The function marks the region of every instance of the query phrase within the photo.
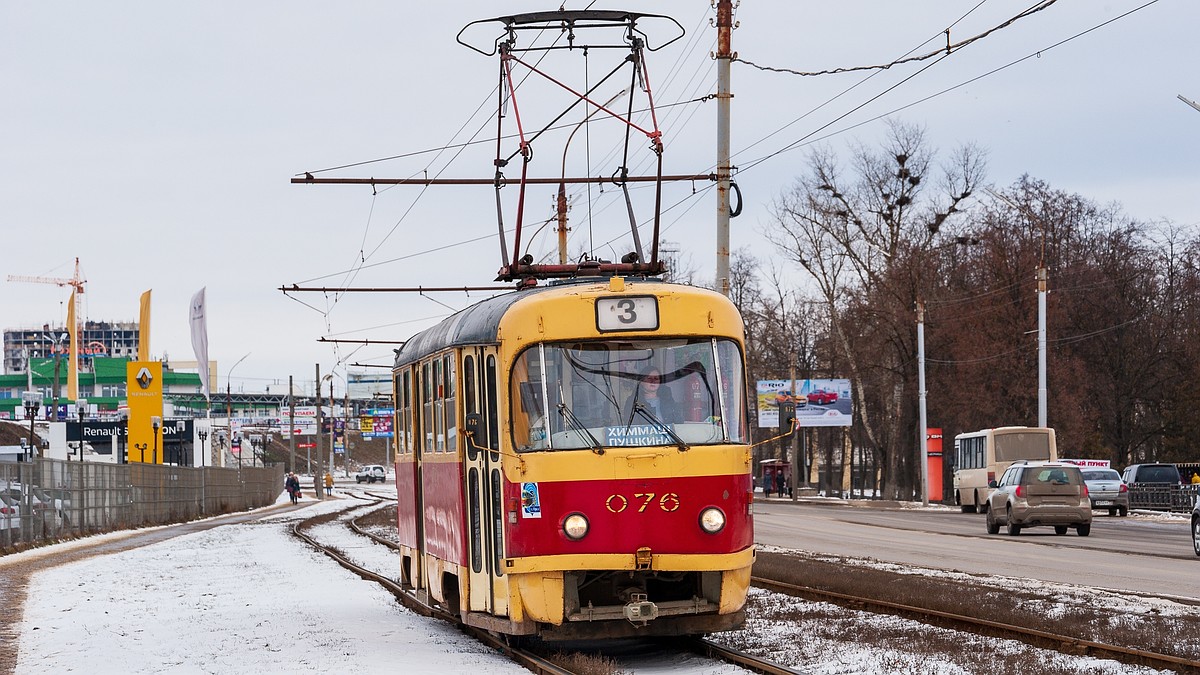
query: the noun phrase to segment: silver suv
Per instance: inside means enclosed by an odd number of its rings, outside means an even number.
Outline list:
[[[385,482],[386,478],[386,472],[383,466],[379,465],[365,465],[356,473],[355,478],[357,483],[368,482],[368,483],[381,482]]]
[[[1025,527],[1052,525],[1057,535],[1064,535],[1072,526],[1079,536],[1089,536],[1091,527],[1092,515],[1090,498],[1079,467],[1072,464],[1057,462],[1032,461],[1014,463],[1005,472],[999,481],[991,481],[986,524],[988,534],[998,534],[1001,524],[1006,525],[1008,534],[1016,537]]]

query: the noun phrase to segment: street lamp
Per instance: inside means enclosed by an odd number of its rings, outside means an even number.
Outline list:
[[[60,356],[63,350],[63,345],[69,338],[69,334],[64,332],[57,336],[55,336],[49,333],[49,326],[45,324],[44,328],[47,332],[43,334],[43,338],[51,343],[53,346],[52,350],[54,358],[54,379],[52,392],[53,398],[53,414],[52,421],[59,421],[58,414],[59,396],[60,390],[59,386]]]
[[[202,429],[197,433],[203,449],[200,456],[202,468],[205,464],[205,456],[209,451],[209,447],[207,444],[209,433],[206,429]]]
[[[186,464],[184,462],[186,454],[185,453],[186,446],[184,432],[186,429],[186,422],[183,420],[176,420],[175,427],[178,438],[178,466],[189,466],[193,463],[189,460]]]
[[[23,396],[23,402],[25,413],[30,422],[29,438],[30,460],[34,458],[35,451],[34,432],[34,421],[42,402],[43,398],[41,392],[26,391]]]
[[[227,372],[226,383],[227,381],[227,423],[229,436],[232,442],[233,429],[232,424],[231,395],[231,376],[234,369],[251,354],[249,352],[239,359]],[[241,469],[241,449],[239,445],[239,470]],[[224,466],[224,452],[221,456],[222,461],[220,466]]]
[[[153,433],[153,448],[152,461],[156,466],[158,463],[157,455],[158,447],[158,433],[162,423],[162,418],[158,416],[152,416],[151,421]]]
[[[86,398],[78,398],[76,401],[76,409],[78,417],[79,429],[79,437],[78,441],[79,459],[82,463],[83,459],[84,433],[83,434],[84,419],[86,415],[88,402]]]

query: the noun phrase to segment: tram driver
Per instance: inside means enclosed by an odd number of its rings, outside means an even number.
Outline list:
[[[675,400],[669,387],[665,386],[661,372],[658,368],[652,367],[642,373],[639,378],[639,384],[630,402],[627,418],[636,416],[636,406],[641,405],[645,411],[649,413],[655,421],[665,424],[672,424],[681,421],[680,406]]]

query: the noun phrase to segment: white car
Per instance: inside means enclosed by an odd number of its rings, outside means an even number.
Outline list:
[[[19,530],[21,526],[21,509],[19,501],[13,498],[8,494],[4,492],[0,492],[0,531],[7,530]]]
[[[356,482],[359,483],[366,482],[370,483],[386,481],[386,469],[381,465],[365,465],[355,474]]]

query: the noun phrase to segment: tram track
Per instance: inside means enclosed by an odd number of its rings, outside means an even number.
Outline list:
[[[1200,665],[1189,659],[1130,646],[1106,643],[977,617],[859,595],[816,588],[755,576],[751,582],[761,589],[809,600],[825,602],[861,611],[898,616],[949,629],[1000,639],[1012,640],[1075,657],[1084,656],[1109,659],[1126,664],[1187,673],[1200,673]],[[794,671],[744,652],[730,648],[708,639],[679,642],[678,648],[734,664],[760,673],[786,673]],[[392,549],[399,549],[397,544],[360,526],[356,518],[346,521],[347,527],[357,534]],[[457,620],[446,613],[445,618],[457,624]],[[383,495],[371,495],[383,499]]]
[[[292,527],[292,534],[363,579],[377,583],[393,594],[402,605],[423,616],[446,621],[482,643],[504,654],[532,672],[550,675],[574,675],[575,671],[566,666],[561,665],[560,661],[571,661],[571,655],[606,657],[600,641],[593,648],[580,648],[574,653],[564,653],[554,648],[553,643],[541,643],[537,641],[509,641],[488,631],[465,625],[453,614],[434,602],[423,599],[416,591],[384,575],[358,564],[337,548],[323,544],[305,531],[318,522],[328,522],[328,515],[295,523]],[[689,652],[702,657],[736,665],[750,671],[770,675],[783,675],[794,671],[765,659],[721,645],[703,638],[656,642],[656,649],[677,651],[681,654]],[[393,550],[399,550],[398,544],[365,528],[358,522],[362,516],[344,520],[346,527],[357,535]],[[381,501],[395,501],[384,495],[369,495]]]
[[[751,580],[755,587],[809,600],[825,602],[857,610],[894,615],[955,630],[996,638],[1013,640],[1072,656],[1087,656],[1110,659],[1129,665],[1137,665],[1186,673],[1200,673],[1200,665],[1189,659],[1120,645],[1108,644],[951,612],[936,610],[863,596],[838,592],[753,576]]]

